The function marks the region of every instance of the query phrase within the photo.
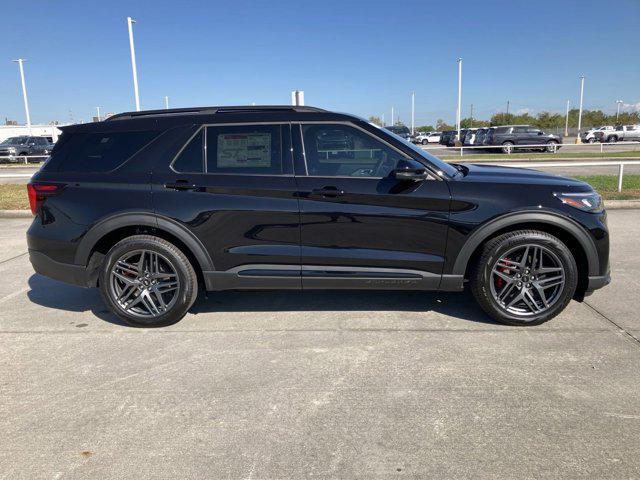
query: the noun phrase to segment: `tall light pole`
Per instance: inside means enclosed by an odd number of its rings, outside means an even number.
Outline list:
[[[392,105],[391,110],[391,126],[394,126],[394,108]]]
[[[616,121],[617,124],[618,122],[620,110],[621,105],[624,103],[622,100],[617,100],[616,102],[617,106]]]
[[[414,135],[415,123],[415,92],[412,92],[411,97],[412,102],[411,119],[411,135]]]
[[[383,127],[386,126],[385,121],[385,114],[383,113],[381,117],[381,122]]]
[[[458,102],[456,118],[456,123],[457,135],[458,141],[460,138],[461,109],[462,89],[462,58],[457,58],[458,68]]]
[[[164,98],[165,105],[165,109],[169,109],[169,98],[170,97],[166,96]]]
[[[25,59],[20,58],[13,61],[19,64],[19,69],[21,77],[21,81],[23,96],[26,117],[26,121],[28,130],[28,134],[31,135],[31,122],[27,95],[25,79],[23,64]]]
[[[507,99],[506,110],[506,114],[508,117],[509,113],[510,101],[508,100]]]
[[[101,120],[100,110],[100,106],[97,106],[95,107],[97,111],[97,117],[99,123]]]
[[[580,137],[581,125],[581,120],[583,109],[583,104],[584,84],[584,80],[585,78],[583,74],[580,78],[581,82],[580,95],[579,114],[578,123],[578,136],[576,140],[576,143],[581,143]]]
[[[569,100],[567,100],[566,105],[566,112],[565,127],[565,131],[564,136],[567,137],[568,135],[569,114],[570,103]]]
[[[137,22],[130,17],[127,17],[128,31],[129,35],[130,51],[131,58],[133,79],[134,89],[134,94],[136,107],[136,111],[140,111],[140,104],[138,86],[137,72],[135,52],[132,24]]]

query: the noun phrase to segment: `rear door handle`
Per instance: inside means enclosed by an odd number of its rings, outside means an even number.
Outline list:
[[[343,195],[344,191],[339,189],[334,186],[326,186],[321,188],[312,190],[312,195],[318,195],[324,197],[337,197]]]
[[[171,182],[163,184],[166,189],[172,189],[180,191],[187,191],[191,190],[192,191],[198,190],[202,188],[185,180],[178,180],[172,183]]]

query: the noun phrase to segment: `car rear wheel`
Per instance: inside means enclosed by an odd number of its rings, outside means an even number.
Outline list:
[[[592,137],[588,139],[588,143],[596,143],[597,141],[598,140],[594,137]]]
[[[554,153],[557,151],[558,147],[558,142],[553,140],[551,140],[547,142],[546,152]]]
[[[607,138],[607,142],[610,143],[615,143],[619,140],[618,139],[616,136],[610,136]]]
[[[532,230],[523,230],[504,234],[491,240],[485,244],[471,274],[470,281],[472,293],[483,310],[496,321],[510,325],[538,325],[551,319],[560,313],[567,305],[575,293],[578,277],[576,262],[568,247],[556,237],[545,232]]]
[[[421,145],[427,145],[429,143],[427,139],[423,139],[421,143],[423,144]]]
[[[509,141],[505,141],[507,142],[503,142],[502,147],[502,152],[507,154],[511,154],[514,150],[514,143]]]
[[[129,325],[137,327],[158,327],[170,325],[181,320],[195,301],[197,294],[197,277],[190,262],[181,250],[171,243],[161,238],[149,235],[136,235],[124,239],[111,248],[104,260],[99,279],[100,289],[103,299],[113,313]]]

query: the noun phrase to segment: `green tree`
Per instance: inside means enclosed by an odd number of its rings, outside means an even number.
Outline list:
[[[428,126],[422,126],[416,127],[416,131],[421,132],[429,132],[434,131],[434,127],[430,125],[426,125]]]
[[[380,118],[381,117],[373,116],[369,116],[368,119],[368,121],[376,125],[381,126],[382,126],[382,122]]]
[[[448,124],[442,119],[437,119],[436,124],[436,130],[439,131],[452,130],[455,128],[454,127]]]

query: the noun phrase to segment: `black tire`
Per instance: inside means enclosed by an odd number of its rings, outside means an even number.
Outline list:
[[[430,142],[427,141],[429,140],[423,139],[421,143],[423,144],[421,145],[426,145]]]
[[[613,135],[607,138],[607,143],[616,143],[618,140],[617,136]]]
[[[502,152],[506,154],[509,154],[514,152],[515,151],[514,144],[513,142],[507,141],[502,143]]]
[[[551,140],[547,142],[546,151],[550,153],[554,153],[557,152],[558,148],[558,142],[553,140]]]
[[[566,245],[556,237],[545,232],[533,230],[521,230],[507,233],[494,238],[486,242],[470,273],[470,284],[472,293],[479,305],[490,317],[503,324],[518,326],[530,326],[542,324],[558,315],[568,304],[574,295],[578,280],[578,271],[574,257]],[[493,267],[503,254],[523,245],[533,245],[542,247],[553,253],[559,261],[564,271],[564,283],[555,294],[554,302],[544,311],[524,317],[510,312],[494,298],[491,285]]]
[[[198,291],[198,285],[197,276],[189,260],[179,248],[164,239],[150,235],[135,235],[122,240],[112,247],[107,254],[103,262],[99,278],[99,286],[102,298],[111,311],[119,318],[131,326],[138,327],[162,327],[176,323],[183,318],[196,299]],[[117,299],[111,282],[112,278],[111,273],[115,263],[125,255],[138,251],[153,252],[159,254],[163,262],[168,262],[177,277],[178,285],[174,294],[175,298],[164,312],[152,317],[142,318],[127,311],[117,303]]]
[[[590,144],[598,142],[596,141],[598,140],[594,137],[592,137],[588,139],[587,143],[591,143]]]

